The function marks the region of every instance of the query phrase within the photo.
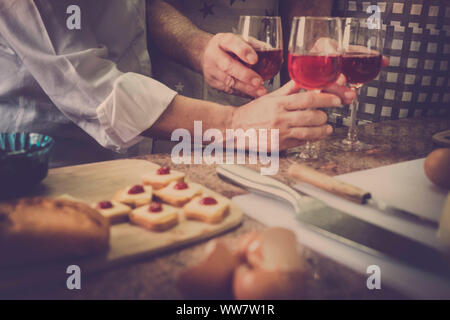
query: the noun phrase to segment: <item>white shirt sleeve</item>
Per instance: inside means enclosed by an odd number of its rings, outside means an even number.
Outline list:
[[[0,1],[0,33],[55,105],[65,116],[75,123],[105,147],[120,153],[141,140],[140,134],[152,126],[175,97],[176,92],[151,78],[140,74],[120,71],[108,55],[108,49],[97,42],[88,25],[83,22],[81,30],[69,30],[66,25],[66,7],[61,1],[39,1],[17,0],[15,1]],[[117,37],[128,36],[124,34]]]

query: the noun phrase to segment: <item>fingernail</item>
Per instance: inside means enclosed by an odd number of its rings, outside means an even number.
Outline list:
[[[261,82],[260,79],[255,77],[256,78],[253,78],[251,82],[253,86],[257,87],[260,86]]]
[[[351,91],[347,91],[349,92],[345,92],[344,95],[346,99],[351,101],[352,99],[353,101],[354,95],[355,94]]]
[[[338,106],[342,105],[341,99],[338,97],[334,97],[332,101],[332,103],[334,106]]]
[[[328,126],[326,130],[327,135],[328,134],[331,134],[333,132],[333,128],[330,126]]]
[[[262,88],[263,89],[259,89],[256,93],[258,96],[262,96],[262,95],[266,94],[266,89]]]
[[[258,61],[257,60],[256,56],[252,54],[248,54],[247,56],[247,60],[250,64],[254,64]]]
[[[337,84],[342,86],[345,85],[346,81],[346,79],[344,75],[341,75],[336,82]]]

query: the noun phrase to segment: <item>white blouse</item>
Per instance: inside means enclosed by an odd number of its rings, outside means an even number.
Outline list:
[[[151,68],[146,42],[145,0],[60,0],[56,1],[46,0],[0,1],[0,132],[25,131],[41,132],[55,136],[69,137],[74,123],[92,137],[102,146],[121,153],[142,139],[139,135],[153,124],[170,104],[177,92],[150,78]],[[78,5],[81,10],[81,30],[69,30],[66,23],[71,14],[66,13],[69,5]]]

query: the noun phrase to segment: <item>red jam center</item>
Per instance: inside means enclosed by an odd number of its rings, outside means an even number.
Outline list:
[[[175,184],[174,187],[175,190],[183,190],[188,188],[188,185],[184,182],[179,182]]]
[[[144,193],[145,191],[143,187],[143,186],[140,185],[136,185],[132,187],[128,192],[128,194],[137,194]]]
[[[162,167],[158,169],[157,172],[158,175],[166,175],[170,174],[170,167]]]
[[[149,209],[148,211],[152,213],[154,213],[161,212],[162,210],[162,204],[157,202],[155,202],[150,204]]]
[[[108,209],[113,208],[113,204],[109,201],[103,201],[98,203],[98,208],[101,209]]]
[[[210,197],[206,197],[200,200],[200,204],[205,205],[213,205],[217,204],[217,202],[214,198]]]

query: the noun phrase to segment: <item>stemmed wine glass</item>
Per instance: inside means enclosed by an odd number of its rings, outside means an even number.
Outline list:
[[[240,62],[253,70],[261,76],[264,81],[270,80],[279,73],[283,62],[283,43],[281,19],[280,17],[265,16],[240,16],[237,33],[249,44],[253,47],[257,54],[258,60],[256,64],[250,65],[241,60]]]
[[[369,25],[367,19],[351,18],[344,18],[342,73],[346,76],[348,85],[356,92],[356,98],[350,106],[351,115],[350,118],[350,126],[348,132],[347,137],[336,145],[341,149],[347,151],[361,151],[373,148],[373,146],[360,141],[358,138],[357,121],[358,99],[361,87],[366,83],[376,78],[380,71],[382,64],[382,38],[380,24],[373,26]]]
[[[292,23],[289,46],[288,65],[288,69],[291,79],[301,88],[318,92],[332,84],[337,80],[341,72],[342,50],[342,30],[340,18],[324,17],[295,17]],[[318,159],[318,153],[315,145],[311,142],[307,142],[303,151],[295,156],[304,159]]]

